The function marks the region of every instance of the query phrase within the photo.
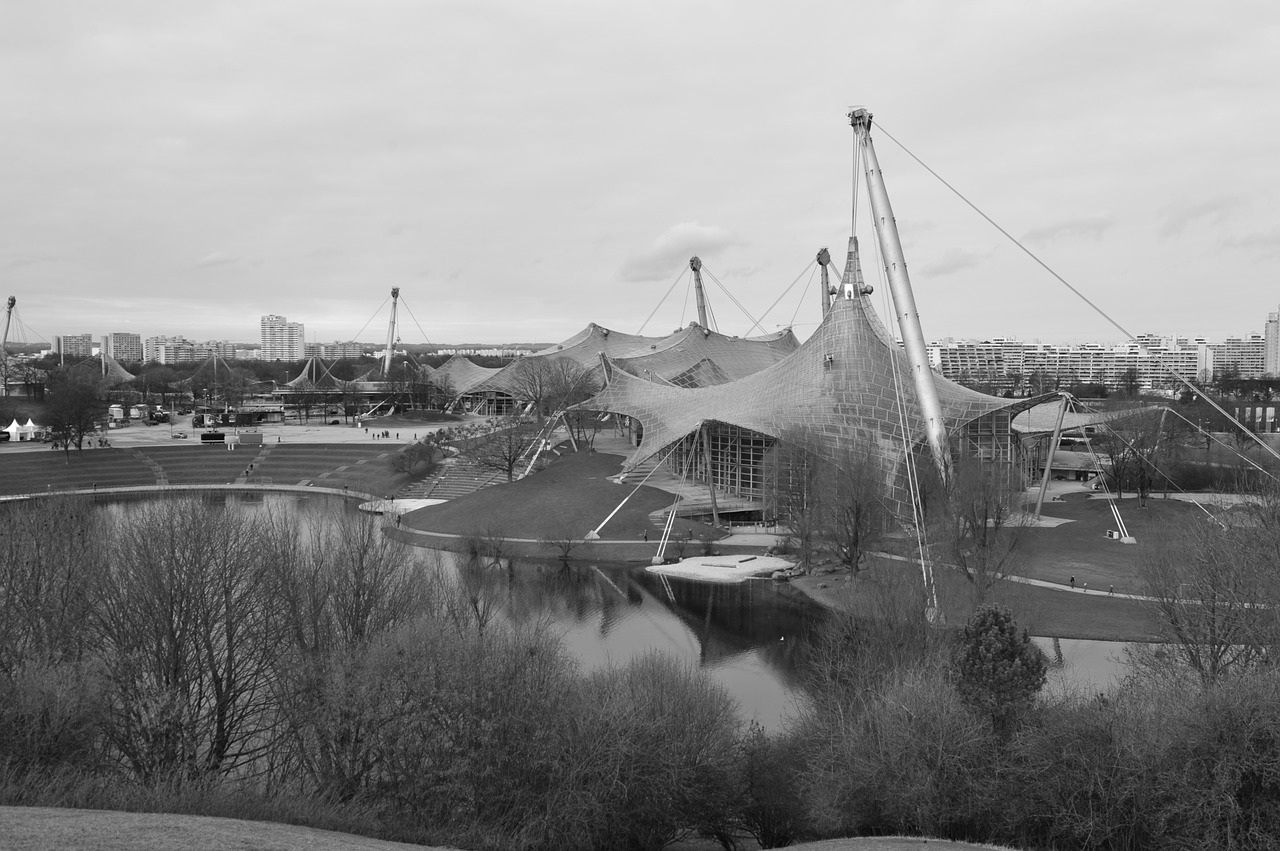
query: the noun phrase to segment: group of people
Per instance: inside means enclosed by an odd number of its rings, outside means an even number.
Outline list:
[[[99,448],[110,448],[110,442],[106,437],[100,436],[98,437],[91,437],[84,439],[82,446],[88,448],[92,448],[95,446]],[[55,439],[51,444],[52,450],[59,450],[64,448],[64,443]]]

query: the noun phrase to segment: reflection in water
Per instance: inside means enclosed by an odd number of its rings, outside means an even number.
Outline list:
[[[579,562],[565,568],[558,564],[514,563],[505,558],[483,566],[468,566],[462,556],[420,550],[426,566],[447,571],[468,590],[485,618],[499,617],[516,626],[545,625],[558,635],[584,671],[627,662],[647,652],[660,651],[701,668],[739,701],[743,716],[776,730],[802,699],[799,672],[808,627],[821,611],[798,591],[765,579],[730,586],[659,578],[634,565]],[[203,492],[198,495],[210,505],[271,513],[284,517],[304,536],[337,511],[356,511],[354,503],[330,496],[271,493]],[[103,510],[117,515],[159,497],[103,501]]]
[[[739,701],[744,716],[776,729],[801,699],[798,669],[807,632],[819,610],[793,589],[766,580],[730,586],[662,579],[632,565],[578,563],[568,566],[524,562],[507,568],[467,566],[463,557],[443,554],[462,582],[475,582],[475,570],[500,578],[503,615],[513,624],[548,623],[585,671],[627,662],[648,652],[663,652],[703,669]]]
[[[822,613],[815,604],[789,586],[764,580],[728,585],[659,577],[633,565],[577,563],[566,568],[556,564],[511,563],[507,558],[492,566],[468,569],[459,555],[422,551],[424,563],[450,572],[488,609],[486,617],[501,617],[516,626],[546,625],[558,634],[584,671],[627,662],[651,650],[667,653],[702,669],[738,699],[744,716],[775,730],[803,698],[800,672],[810,630]],[[1108,690],[1125,675],[1124,644],[1113,642],[1035,638],[1052,661],[1051,688],[1095,692]],[[252,492],[199,492],[208,505],[274,513],[287,519],[303,537],[338,511],[356,512],[355,503],[331,496]],[[98,499],[101,510],[117,516],[158,496],[129,499]]]
[[[1127,644],[1119,642],[1072,639],[1052,639],[1033,636],[1033,640],[1046,654],[1051,662],[1050,673],[1050,683],[1057,688],[1074,691],[1081,691],[1086,694],[1107,691],[1118,684],[1128,671],[1125,655]]]

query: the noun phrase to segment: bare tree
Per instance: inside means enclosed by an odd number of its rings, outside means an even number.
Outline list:
[[[886,487],[882,468],[869,449],[855,449],[833,458],[819,456],[801,447],[795,439],[785,435],[773,449],[766,473],[769,506],[779,524],[787,531],[789,540],[804,565],[814,564],[827,555],[842,565],[856,569],[867,547],[884,532],[890,514],[884,502]]]
[[[540,538],[540,543],[552,549],[561,561],[563,565],[567,567],[570,560],[574,557],[574,553],[586,544],[585,535],[585,530],[576,529],[571,521],[565,520],[554,524],[544,530]]]
[[[460,448],[463,454],[479,466],[504,473],[508,482],[512,481],[533,440],[537,437],[539,430],[536,425],[512,417],[499,422],[493,431],[467,439]]]
[[[50,662],[78,661],[91,646],[88,620],[93,607],[91,589],[99,560],[100,518],[88,499],[69,497],[13,503],[3,510],[3,532],[0,541],[0,676],[9,677],[19,668],[35,658]]]
[[[598,412],[582,410],[565,411],[563,422],[573,438],[578,444],[593,447],[596,436],[602,430],[605,420],[604,416]]]
[[[341,509],[317,521],[302,536],[282,518],[275,518],[264,559],[270,565],[272,596],[281,607],[280,632],[289,648],[279,656],[278,672],[282,682],[280,711],[292,746],[291,766],[314,782],[321,793],[349,800],[374,775],[380,763],[376,731],[396,709],[385,701],[372,701],[368,692],[382,686],[374,646],[389,634],[433,610],[428,566],[420,563],[404,545],[387,537],[377,519]]]
[[[1170,535],[1155,537],[1143,555],[1141,576],[1145,595],[1150,598],[1167,651],[1208,685],[1230,675],[1266,663],[1280,641],[1280,581],[1274,570],[1280,551],[1280,526],[1276,525],[1280,500],[1269,494],[1221,524],[1207,521],[1185,524]],[[1149,653],[1144,661],[1151,663],[1155,657]]]
[[[517,362],[513,369],[509,380],[512,394],[518,399],[532,403],[539,425],[546,416],[577,402],[585,400],[598,391],[598,380],[593,372],[572,359],[563,357],[528,357]]]
[[[443,411],[458,395],[453,384],[447,376],[434,373],[426,379],[429,390],[429,406]]]
[[[258,530],[253,519],[192,498],[146,506],[121,526],[109,552],[98,589],[97,624],[111,688],[111,739],[123,762],[140,781],[149,782],[176,775],[192,777],[227,772],[250,762],[269,748],[275,717],[272,688],[279,637],[273,621],[274,605],[267,591]]]
[[[775,446],[766,464],[767,499],[766,503],[770,512],[785,531],[788,548],[796,553],[803,568],[818,563],[825,526],[826,486],[822,472],[824,461],[785,436]]]
[[[827,501],[823,536],[842,564],[856,570],[869,546],[874,545],[884,532],[891,515],[884,501],[886,490],[883,468],[869,450],[849,452],[827,468],[825,494]]]
[[[292,392],[287,398],[297,418],[308,423],[312,412],[315,408],[323,406],[325,393],[312,382],[308,380],[295,385]]]
[[[77,377],[65,372],[56,378],[50,389],[48,413],[50,429],[56,442],[62,445],[69,462],[69,450],[73,445],[78,450],[82,450],[84,438],[98,426],[106,410],[98,385],[94,380]]]
[[[1015,488],[1007,465],[964,456],[955,465],[947,496],[945,510],[938,521],[933,545],[942,559],[958,566],[971,585],[977,603],[983,603],[991,589],[1003,576],[1014,557],[1023,538],[1026,527],[1026,515],[1021,510],[1022,493]]]
[[[1137,494],[1144,502],[1155,480],[1156,471],[1162,466],[1162,448],[1170,442],[1164,439],[1162,411],[1142,411],[1111,422],[1103,433],[1092,440],[1094,448],[1105,454],[1110,463],[1112,478],[1119,498],[1127,488]]]

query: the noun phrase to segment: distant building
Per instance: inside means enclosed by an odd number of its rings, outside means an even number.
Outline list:
[[[144,356],[146,361],[168,365],[193,362],[200,359],[196,344],[182,336],[157,336],[147,338],[144,347]]]
[[[353,341],[336,341],[332,343],[315,343],[307,344],[305,348],[307,357],[318,357],[326,360],[349,359],[356,359],[363,356],[365,347],[360,343]]]
[[[304,324],[300,323],[288,322],[286,317],[277,315],[263,315],[260,320],[262,359],[269,361],[295,361],[306,357]]]
[[[1213,344],[1215,374],[1221,376],[1226,370],[1238,370],[1240,378],[1249,379],[1261,378],[1266,374],[1265,361],[1265,340],[1263,336],[1255,334],[1245,338],[1229,338],[1221,344]]]
[[[140,334],[124,332],[113,332],[104,339],[106,353],[120,363],[131,363],[142,362],[144,358],[143,340]]]
[[[1265,375],[1273,377],[1280,377],[1280,312],[1270,312],[1265,324],[1263,337],[1264,343],[1263,370]]]
[[[224,340],[211,340],[198,344],[197,348],[206,357],[215,355],[221,358],[228,360],[235,359],[238,344],[232,341]]]
[[[1077,384],[1100,384],[1115,389],[1125,389],[1133,384],[1142,389],[1171,389],[1181,384],[1172,371],[1196,381],[1212,380],[1220,351],[1205,340],[1142,334],[1129,344],[1113,346],[1090,343],[1059,345],[1028,343],[1002,338],[985,341],[958,341],[948,338],[928,346],[932,366],[945,378],[970,386],[986,387],[990,392],[1012,391],[1019,394],[1051,390]]]
[[[80,334],[76,335],[64,335],[55,337],[55,349],[63,358],[72,357],[85,358],[93,355],[93,340],[91,334]]]
[[[518,357],[537,350],[533,348],[515,347],[496,347],[492,348],[470,347],[454,347],[452,348],[440,348],[435,353],[439,355],[487,356],[500,357]],[[385,354],[385,348],[375,355],[380,357]]]

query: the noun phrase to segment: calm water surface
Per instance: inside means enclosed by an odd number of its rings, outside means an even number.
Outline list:
[[[798,674],[809,632],[822,611],[799,591],[767,579],[724,585],[661,578],[635,565],[580,562],[567,569],[553,564],[519,563],[514,571],[491,570],[501,615],[514,624],[547,623],[585,670],[624,663],[648,651],[662,651],[698,667],[737,698],[744,716],[776,730],[804,699]],[[1055,663],[1051,671],[1051,687],[1103,692],[1124,675],[1123,643],[1035,638],[1036,642]],[[249,511],[280,512],[292,518],[304,531],[336,511],[356,511],[355,504],[336,497],[273,493],[205,493],[203,499]],[[423,549],[427,560],[457,574],[458,556]],[[122,513],[151,499],[143,498],[106,503],[102,510]]]
[[[648,651],[662,651],[698,667],[738,700],[744,717],[776,730],[804,697],[799,686],[798,664],[807,630],[822,612],[800,592],[767,579],[732,585],[713,585],[672,579],[665,582],[636,565],[578,562],[566,569],[557,564],[518,563],[513,571],[490,570],[502,617],[515,624],[547,623],[585,670],[624,663]],[[201,496],[212,504],[224,504],[241,510],[285,513],[303,530],[323,521],[335,510],[356,511],[355,504],[335,497],[271,493],[206,493]],[[457,573],[459,556],[422,549],[426,561]],[[106,503],[102,510],[122,514],[153,499],[143,498]]]

